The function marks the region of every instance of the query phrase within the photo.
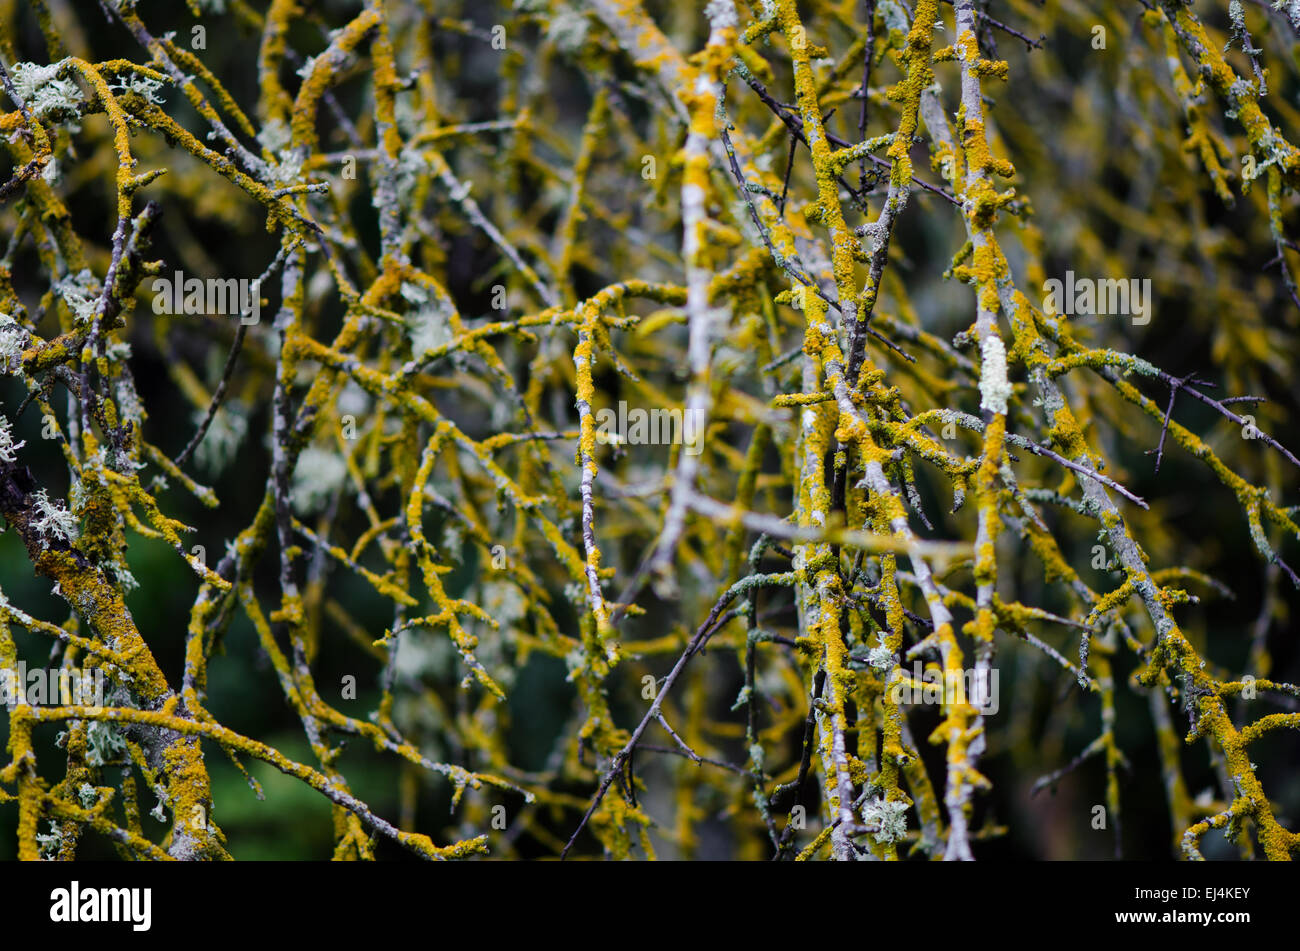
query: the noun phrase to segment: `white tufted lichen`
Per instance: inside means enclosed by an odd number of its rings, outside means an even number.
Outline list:
[[[93,767],[100,767],[115,760],[127,750],[125,738],[120,735],[112,724],[97,720],[91,721],[87,729],[87,745],[86,764]]]
[[[80,322],[91,321],[98,305],[100,294],[94,274],[88,269],[83,269],[75,275],[68,275],[56,284],[56,289],[74,315],[75,319]]]
[[[29,335],[15,319],[6,314],[0,314],[0,373],[9,373],[17,371],[21,364],[21,356],[26,345]]]
[[[120,94],[128,92],[135,92],[148,102],[154,104],[164,104],[164,99],[156,93],[165,86],[163,82],[144,75],[130,73],[109,84],[109,88],[116,93]]]
[[[737,27],[738,20],[733,0],[712,0],[705,8],[705,13],[710,23],[711,28],[715,30]]]
[[[198,445],[195,452],[196,463],[204,470],[215,475],[222,472],[234,456],[246,436],[248,424],[246,417],[236,403],[219,408],[213,418],[205,438]],[[206,415],[206,411],[196,410],[193,415],[197,426]]]
[[[286,148],[291,143],[291,132],[287,122],[275,116],[267,122],[257,134],[257,142],[270,153],[277,153]]]
[[[868,665],[881,670],[887,670],[893,667],[894,661],[894,654],[886,647],[880,646],[871,649],[866,657]]]
[[[322,510],[336,491],[341,488],[347,476],[346,464],[338,453],[312,447],[301,452],[293,475],[292,498],[294,509],[302,514]]]
[[[0,415],[0,460],[9,463],[16,462],[15,451],[25,445],[25,441],[14,443],[11,425],[5,416]]]
[[[454,304],[438,291],[431,293],[422,286],[408,282],[401,284],[401,295],[414,305],[406,317],[406,324],[413,355],[419,358],[429,351],[447,344],[452,338],[450,323],[454,310]]]
[[[568,6],[558,6],[547,28],[547,38],[554,43],[560,51],[571,54],[577,52],[585,41],[588,33],[589,22],[585,14]]]
[[[69,544],[79,536],[78,519],[61,504],[51,501],[46,490],[41,488],[32,495],[34,515],[32,527],[46,543],[55,539]]]
[[[1013,394],[1013,388],[1007,378],[1007,369],[1005,347],[1000,337],[995,330],[984,335],[981,341],[981,373],[979,386],[981,397],[981,409],[990,411],[999,416],[1007,413],[1007,401]]]
[[[1295,29],[1300,30],[1300,0],[1275,0],[1272,4],[1272,9],[1283,11],[1290,20]]]
[[[15,91],[34,115],[40,118],[57,118],[69,112],[76,113],[85,99],[78,85],[70,79],[58,77],[63,61],[53,64],[43,65],[27,62],[17,63],[12,67],[11,72]]]
[[[877,842],[884,844],[894,843],[903,838],[907,831],[906,812],[910,805],[904,801],[889,801],[881,799],[870,799],[863,805],[862,814],[865,823],[870,827],[875,827],[876,831],[872,833]]]

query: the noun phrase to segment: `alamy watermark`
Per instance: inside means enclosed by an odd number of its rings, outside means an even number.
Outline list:
[[[101,668],[80,669],[76,668],[28,668],[25,661],[19,661],[15,669],[0,670],[0,706],[11,707],[21,704],[36,706],[83,706],[94,712],[103,708],[105,694],[105,675]]]
[[[984,715],[995,715],[1000,708],[999,691],[999,672],[996,668],[974,669],[940,672],[935,666],[923,669],[922,661],[916,660],[910,676],[900,667],[895,667],[890,679],[890,700],[896,704],[916,704],[951,705],[968,703]]]
[[[618,401],[617,410],[605,408],[595,411],[596,439],[602,444],[625,445],[683,445],[683,451],[688,455],[694,456],[701,453],[707,424],[707,415],[704,411],[678,408],[648,410],[638,407],[629,409],[626,401]]]
[[[73,880],[68,888],[56,888],[50,892],[51,905],[49,915],[51,921],[57,923],[129,923],[135,932],[149,931],[151,927],[152,890],[148,887],[83,887],[78,880]]]
[[[1151,279],[1108,279],[1076,278],[1073,270],[1067,270],[1064,282],[1054,278],[1046,281],[1043,286],[1045,297],[1043,307],[1044,312],[1074,316],[1131,316],[1135,325],[1144,325],[1150,321],[1152,302]]]
[[[158,277],[153,280],[152,288],[154,292],[153,311],[159,315],[239,315],[241,324],[254,325],[260,321],[260,281],[256,279],[203,279],[195,277],[186,278],[183,272],[178,270],[172,277]]]

